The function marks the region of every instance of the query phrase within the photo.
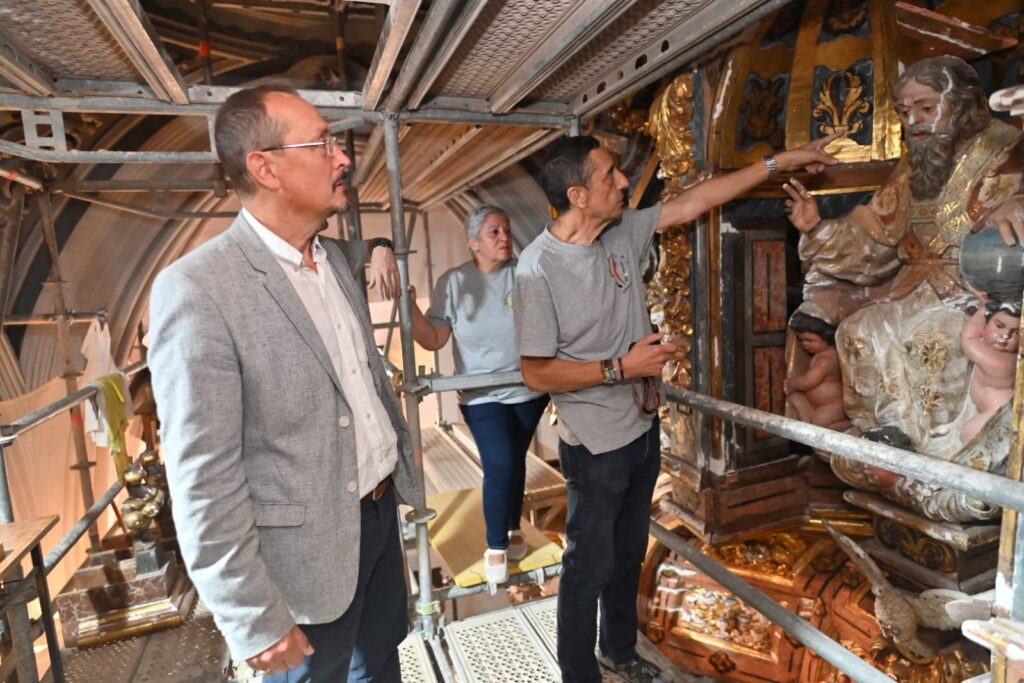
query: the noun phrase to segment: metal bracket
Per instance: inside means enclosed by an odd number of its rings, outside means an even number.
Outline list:
[[[27,147],[34,149],[50,149],[56,151],[67,151],[66,138],[62,111],[53,110],[40,112],[22,109],[20,113]],[[49,135],[40,132],[41,125],[49,128]]]

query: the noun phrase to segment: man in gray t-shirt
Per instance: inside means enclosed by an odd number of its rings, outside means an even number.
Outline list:
[[[595,651],[597,604],[601,602],[600,662],[630,681],[661,681],[658,667],[636,655],[636,600],[641,564],[645,555],[651,499],[660,464],[656,387],[664,364],[677,351],[673,344],[659,344],[661,334],[653,334],[644,302],[643,266],[658,228],[687,222],[759,184],[778,171],[806,167],[813,172],[837,161],[822,151],[833,136],[696,185],[665,204],[641,211],[622,211],[627,181],[608,152],[592,137],[563,138],[552,146],[542,167],[541,184],[559,217],[522,252],[516,272],[514,310],[524,382],[533,390],[549,392],[559,412],[560,433],[559,454],[568,494],[567,541],[558,598],[558,658],[564,681],[595,683],[601,680]]]

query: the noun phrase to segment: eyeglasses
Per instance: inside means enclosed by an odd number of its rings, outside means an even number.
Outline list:
[[[331,136],[329,136],[318,141],[305,143],[296,143],[266,148],[259,150],[262,152],[281,151],[289,149],[318,147],[323,146],[326,157],[332,157],[341,143],[341,139]]]

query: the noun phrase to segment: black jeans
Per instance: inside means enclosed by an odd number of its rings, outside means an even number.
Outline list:
[[[526,476],[526,456],[538,423],[548,403],[548,395],[528,401],[512,404],[493,402],[459,406],[473,436],[480,455],[483,472],[483,504],[488,547],[494,549],[506,549],[508,545],[508,531],[520,530],[520,525]]]
[[[638,626],[636,603],[641,566],[646,552],[652,495],[660,467],[659,424],[656,418],[649,431],[622,448],[594,455],[581,445],[575,446],[560,442],[559,449],[562,472],[566,480],[568,500],[567,543],[558,595],[558,658],[564,682],[599,682],[601,677],[595,655],[598,599],[601,607],[600,650],[617,663],[627,662],[634,656]]]

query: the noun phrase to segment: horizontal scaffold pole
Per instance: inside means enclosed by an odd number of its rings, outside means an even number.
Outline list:
[[[834,454],[901,474],[914,479],[954,489],[991,504],[1017,510],[1024,510],[1024,483],[936,458],[889,446],[753,408],[743,406],[687,390],[665,387],[665,395],[669,400],[726,420],[765,431]]]

